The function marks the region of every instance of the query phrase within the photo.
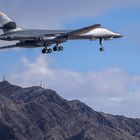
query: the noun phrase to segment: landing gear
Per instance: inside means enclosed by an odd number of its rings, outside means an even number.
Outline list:
[[[46,49],[42,49],[42,53],[45,54],[46,53]]]
[[[43,48],[42,51],[43,54],[48,53],[46,54],[52,53],[52,49],[50,48],[47,47],[49,46],[45,46],[44,50]],[[63,46],[59,46],[57,43],[53,48],[53,51],[62,51],[63,50]]]
[[[104,51],[105,49],[102,47],[100,47],[100,51]]]
[[[63,49],[63,47],[58,45],[57,45],[53,47],[53,51],[62,51]]]
[[[105,50],[103,46],[103,38],[100,38],[99,41],[101,48],[100,46],[100,51],[104,51]]]
[[[59,50],[62,51],[63,51],[63,46],[59,46]]]
[[[57,51],[57,47],[55,47],[57,46],[53,47],[53,51]]]
[[[43,54],[47,53],[48,54],[52,52],[52,49],[48,48],[50,49],[46,48],[44,48],[42,51]]]

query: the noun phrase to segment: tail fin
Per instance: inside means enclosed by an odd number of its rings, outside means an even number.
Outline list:
[[[1,25],[0,29],[2,29],[4,33],[8,32],[13,29],[16,29],[17,27],[15,22],[11,22],[13,21],[3,13],[1,11],[0,14],[0,25]]]

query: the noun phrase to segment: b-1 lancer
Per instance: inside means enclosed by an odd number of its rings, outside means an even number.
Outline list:
[[[103,40],[111,40],[115,38],[119,38],[123,36],[122,35],[118,33],[114,32],[111,31],[106,28],[103,27],[99,24],[97,24],[82,28],[74,30],[52,30],[32,29],[26,29],[18,27],[15,22],[14,22],[8,17],[4,13],[0,12],[0,26],[1,24],[0,30],[1,28],[3,30],[3,34],[0,35],[0,40],[11,41],[18,41],[16,44],[0,47],[0,49],[15,48],[15,47],[24,48],[32,48],[41,47],[43,48],[42,51],[43,54],[47,53],[51,53],[53,49],[53,51],[61,51],[63,50],[63,46],[61,44],[70,40],[86,40],[84,39],[93,40],[99,40],[100,46],[100,51],[104,51],[103,44]],[[51,46],[54,45],[54,46],[51,50]]]

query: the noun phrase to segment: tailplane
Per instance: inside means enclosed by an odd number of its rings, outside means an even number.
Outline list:
[[[17,28],[16,23],[12,21],[9,17],[6,16],[8,15],[3,14],[5,13],[0,12],[0,25],[1,25],[0,29],[2,29],[4,33],[9,32],[12,30]]]

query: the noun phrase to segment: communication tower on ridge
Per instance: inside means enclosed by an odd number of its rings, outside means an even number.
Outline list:
[[[3,81],[6,81],[5,75],[3,75]]]

